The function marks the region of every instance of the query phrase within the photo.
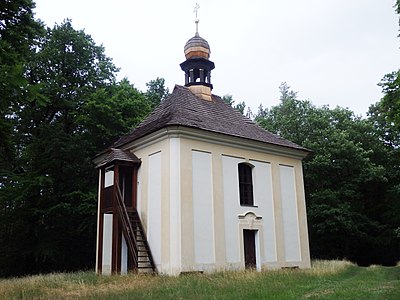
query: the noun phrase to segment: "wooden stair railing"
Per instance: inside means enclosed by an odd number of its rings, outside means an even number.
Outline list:
[[[137,244],[134,233],[133,229],[129,220],[129,216],[126,209],[119,186],[117,184],[116,193],[117,207],[119,218],[124,236],[129,250],[132,256],[134,266],[137,266],[138,262],[137,253]]]
[[[126,208],[119,186],[117,184],[116,189],[116,200],[119,219],[121,223],[122,231],[124,235],[128,248],[133,260],[133,264],[136,270],[143,269],[151,269],[151,272],[155,273],[157,272],[151,252],[138,212],[135,210],[129,214]]]
[[[156,266],[155,266],[150,247],[148,243],[146,235],[139,216],[138,212],[135,210],[129,213],[131,223],[133,227],[138,248],[138,269],[150,271],[157,274]]]

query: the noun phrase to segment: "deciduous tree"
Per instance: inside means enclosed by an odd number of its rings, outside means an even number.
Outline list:
[[[145,95],[147,99],[152,105],[153,109],[156,106],[170,95],[169,90],[165,85],[165,80],[166,79],[157,77],[155,80],[151,80],[150,82],[146,83],[147,89]]]
[[[11,134],[14,148],[18,150],[14,171],[4,176],[0,189],[1,194],[0,269],[0,275],[18,275],[31,273],[90,268],[94,265],[96,226],[97,194],[97,175],[91,160],[93,156],[135,125],[149,112],[151,105],[142,93],[137,90],[125,79],[118,83],[115,79],[116,68],[110,59],[105,55],[103,47],[96,45],[92,38],[83,31],[74,29],[70,21],[66,20],[60,25],[48,30],[40,40],[25,69],[26,97],[20,98],[10,106],[10,114],[15,122]]]
[[[386,245],[390,244],[390,237],[385,240],[382,236],[390,226],[383,216],[389,209],[386,202],[381,197],[387,186],[387,176],[385,166],[380,158],[387,153],[380,140],[378,133],[370,121],[356,116],[350,110],[341,108],[316,107],[309,101],[298,100],[296,93],[291,91],[285,83],[281,88],[281,104],[266,110],[261,107],[256,119],[260,125],[268,130],[297,143],[313,151],[311,155],[304,160],[304,171],[311,249],[313,257],[328,258],[335,258],[340,257],[355,260],[361,263],[383,262],[388,263],[380,255],[380,246],[384,240]],[[392,264],[396,256],[388,258]]]

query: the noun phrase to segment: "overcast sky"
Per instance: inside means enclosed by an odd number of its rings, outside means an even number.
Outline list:
[[[66,18],[70,18],[75,29],[84,29],[86,33],[91,35],[97,44],[103,44],[108,55],[120,69],[119,80],[126,76],[138,89],[146,91],[145,83],[157,77],[164,77],[171,92],[175,84],[184,84],[184,74],[178,65],[185,60],[183,49],[186,42],[195,32],[193,9],[197,1],[200,5],[199,16],[199,34],[209,42],[211,49],[211,58],[216,67],[212,73],[213,93],[219,95],[231,94],[236,101],[244,101],[255,113],[260,103],[265,107],[279,104],[279,84],[285,81],[297,92],[300,99],[308,99],[318,106],[323,105],[347,107],[364,116],[370,105],[381,99],[381,89],[377,84],[385,74],[398,69],[400,65],[400,40],[398,36],[398,17],[393,10],[394,0],[192,0],[140,0],[112,0],[34,0],[36,4],[35,15],[51,27],[56,23],[60,24]]]

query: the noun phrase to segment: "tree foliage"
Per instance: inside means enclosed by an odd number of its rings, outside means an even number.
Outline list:
[[[170,95],[169,90],[165,85],[165,80],[166,79],[157,77],[155,80],[151,80],[151,81],[147,83],[146,82],[147,90],[145,94],[147,100],[151,103],[153,108],[155,107],[168,97]]]
[[[399,16],[399,27],[400,25],[400,0],[396,0],[395,9],[396,12]],[[400,38],[400,35],[399,36]]]
[[[281,85],[281,104],[266,110],[261,105],[256,119],[261,126],[312,150],[313,154],[304,161],[304,171],[310,236],[311,252],[314,257],[331,258],[343,257],[352,259],[362,264],[376,263],[393,264],[400,259],[400,95],[400,70],[385,75],[380,84],[384,96],[380,101],[371,106],[366,119],[354,116],[353,112],[343,108],[315,107],[311,102],[297,100],[297,93],[291,91],[285,83]],[[400,15],[400,1],[396,0],[395,11]]]
[[[116,84],[97,89],[88,99],[82,109],[84,113],[80,115],[80,121],[82,125],[86,130],[84,134],[86,139],[91,141],[91,146],[98,151],[105,149],[112,142],[116,140],[123,134],[125,134],[140,122],[153,108],[153,103],[146,96],[146,94],[141,92],[137,89],[125,78]]]
[[[14,151],[11,138],[11,134],[14,124],[11,107],[17,103],[26,96],[27,82],[24,76],[25,65],[34,52],[34,48],[38,37],[43,31],[42,25],[34,19],[32,11],[34,7],[32,0],[17,0],[15,1],[1,1],[0,18],[0,169],[2,173],[11,168],[11,165],[14,160]]]
[[[14,124],[9,135],[14,153],[14,159],[3,174],[0,186],[0,269],[1,275],[16,275],[30,273],[91,268],[94,264],[95,250],[97,195],[97,178],[91,158],[121,135],[129,130],[141,120],[151,110],[151,104],[142,93],[136,89],[126,79],[116,83],[115,76],[117,69],[109,58],[105,55],[103,47],[97,46],[89,35],[73,28],[70,21],[66,20],[38,37],[38,42],[29,60],[24,63],[24,79],[27,83],[25,95],[10,104],[7,116]]]
[[[362,264],[373,263],[393,263],[398,257],[395,253],[398,245],[392,233],[396,228],[395,220],[388,222],[387,215],[392,205],[385,196],[389,189],[388,179],[392,170],[385,160],[389,150],[382,142],[380,133],[371,120],[355,116],[350,110],[342,108],[316,107],[309,101],[297,100],[297,93],[292,91],[284,84],[280,86],[281,93],[280,104],[269,109],[260,108],[255,121],[268,130],[297,143],[313,151],[311,155],[304,161],[304,173],[312,256],[322,258],[335,258],[340,257],[355,260]],[[391,255],[382,255],[382,245],[386,245]]]
[[[236,101],[234,100],[232,95],[228,94],[227,94],[222,97],[222,99],[223,101],[234,108],[242,114],[247,116],[245,117],[252,118],[253,115],[250,108],[249,106],[245,115],[246,103],[243,101],[236,104],[235,103]]]
[[[400,141],[400,136],[393,136],[394,133],[400,133],[400,68],[399,70],[385,75],[379,85],[382,87],[382,91],[384,96],[379,103],[374,106],[370,109],[370,113],[376,115],[378,112],[380,119],[385,122],[380,124],[385,126],[385,130],[389,130],[391,134],[390,138],[392,143],[397,143],[398,146]],[[387,136],[386,140],[389,141],[388,138]]]

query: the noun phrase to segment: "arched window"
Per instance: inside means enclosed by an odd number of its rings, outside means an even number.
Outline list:
[[[246,163],[240,163],[238,165],[239,183],[240,205],[249,206],[254,206],[253,193],[252,169],[252,166]]]

